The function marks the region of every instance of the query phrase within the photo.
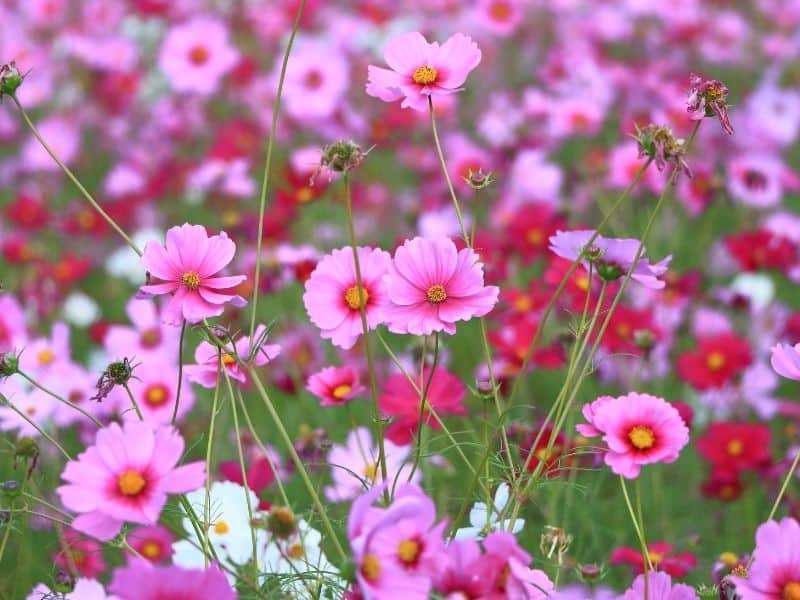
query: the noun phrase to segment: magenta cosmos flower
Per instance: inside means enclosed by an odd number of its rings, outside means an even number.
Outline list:
[[[620,600],[697,600],[698,596],[694,588],[688,585],[679,583],[673,585],[670,575],[666,573],[657,571],[650,571],[647,575],[647,585],[645,585],[645,574],[637,576],[631,587],[620,598]],[[645,595],[645,588],[647,588],[647,592]]]
[[[370,65],[368,71],[367,94],[389,102],[404,99],[400,107],[424,111],[428,106],[428,98],[435,95],[448,95],[460,91],[470,71],[476,67],[481,59],[481,52],[471,38],[459,33],[452,35],[441,47],[437,42],[429,43],[418,31],[397,36],[388,42],[384,50],[384,58],[390,69],[386,69]]]
[[[800,524],[794,519],[788,517],[778,521],[769,521],[759,526],[756,532],[756,547],[753,554],[753,563],[745,577],[731,576],[730,580],[735,584],[737,596],[744,600],[800,600],[800,555],[797,550],[800,546]]]
[[[360,383],[359,372],[353,367],[348,365],[341,367],[327,367],[309,377],[307,384],[307,390],[319,398],[323,407],[341,405],[345,404],[363,392],[366,388]]]
[[[204,226],[187,224],[167,230],[165,247],[153,241],[147,243],[141,260],[148,272],[164,282],[141,286],[140,292],[149,295],[173,294],[162,313],[163,322],[174,325],[180,325],[183,319],[194,324],[205,318],[222,314],[225,303],[230,302],[236,306],[242,306],[246,303],[244,299],[227,291],[246,279],[246,276],[215,276],[231,262],[237,246],[224,232],[209,237]]]
[[[204,569],[186,569],[176,566],[159,567],[141,559],[134,559],[127,566],[116,569],[108,589],[121,600],[162,600],[166,599],[195,600],[204,600],[212,598],[216,600],[235,600],[237,595],[228,582],[225,574],[214,566]]]
[[[638,477],[642,465],[659,462],[670,463],[677,459],[681,449],[689,442],[689,431],[676,408],[663,399],[646,394],[632,392],[619,397],[602,396],[592,403],[584,405],[583,414],[589,423],[575,426],[579,433],[587,437],[602,436],[608,447],[603,459],[613,472],[630,479]]]
[[[386,300],[385,286],[383,279],[391,261],[390,255],[383,250],[359,246],[358,255],[363,288],[359,294],[352,248],[335,249],[322,258],[306,282],[303,301],[310,319],[321,331],[321,337],[344,349],[351,348],[363,332],[360,309],[363,301],[369,331],[384,322]]]
[[[181,494],[202,486],[204,482],[205,467],[203,461],[176,467],[184,449],[184,439],[171,427],[160,427],[154,430],[147,422],[126,422],[122,428],[115,423],[97,433],[95,444],[66,464],[62,477],[67,483],[56,490],[66,508],[81,513],[72,523],[74,529],[103,541],[112,539],[126,521],[145,525],[156,525],[169,493]]]
[[[178,92],[192,92],[205,95],[214,93],[218,88],[220,79],[234,67],[239,60],[239,53],[229,42],[227,28],[223,22],[209,17],[198,17],[190,21],[173,27],[168,33],[160,50],[158,62],[161,70],[167,78],[172,88]]]
[[[772,348],[771,360],[771,364],[775,372],[784,377],[796,380],[800,380],[800,342],[793,347],[786,344],[778,344]]]
[[[427,239],[418,237],[407,241],[397,249],[385,280],[390,306],[387,312],[387,324],[391,332],[419,335],[429,335],[439,330],[454,335],[456,322],[482,316],[490,312],[498,300],[499,288],[495,286],[485,286],[483,268],[478,256],[472,249],[466,248],[459,251],[450,238]]]

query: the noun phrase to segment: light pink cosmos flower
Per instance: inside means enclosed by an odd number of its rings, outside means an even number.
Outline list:
[[[387,299],[383,278],[392,260],[388,253],[378,248],[358,247],[358,253],[363,289],[359,292],[351,248],[336,249],[321,259],[305,284],[303,301],[310,319],[320,329],[322,338],[331,340],[333,344],[344,349],[351,348],[363,332],[361,317],[361,302],[365,307],[368,329],[372,330],[384,322]]]
[[[773,347],[770,361],[775,372],[784,377],[796,380],[800,380],[800,342],[793,347],[787,344],[778,344]]]
[[[450,238],[427,239],[418,237],[407,241],[397,249],[385,280],[390,306],[387,312],[387,324],[391,332],[419,335],[429,335],[438,330],[454,335],[456,322],[486,315],[498,301],[499,288],[495,286],[485,286],[483,268],[478,255],[472,249],[466,248],[459,251]]]
[[[74,529],[103,541],[109,540],[117,534],[126,521],[146,525],[156,525],[169,493],[178,494],[196,489],[204,484],[205,466],[201,461],[176,467],[184,449],[184,441],[174,428],[160,427],[154,430],[150,424],[132,420],[121,427],[115,423],[97,432],[96,443],[66,465],[61,477],[67,482],[56,490],[67,509],[80,513],[72,523]]]
[[[127,566],[119,568],[115,571],[108,589],[118,596],[120,600],[161,600],[165,598],[179,598],[183,600],[235,600],[237,595],[228,582],[224,573],[214,566],[204,569],[186,569],[176,566],[155,566],[146,560],[138,559],[130,562]]]
[[[428,97],[438,95],[448,95],[460,91],[470,71],[476,67],[481,59],[481,52],[471,38],[459,33],[453,35],[441,46],[436,42],[430,43],[417,31],[397,36],[388,42],[384,51],[384,58],[390,69],[386,69],[370,65],[368,71],[367,94],[388,102],[404,99],[400,107],[423,111],[428,109]]]
[[[357,569],[356,575],[360,586],[366,597],[393,600],[426,600],[430,594],[434,577],[440,572],[445,563],[443,532],[445,527],[444,521],[436,525],[435,505],[416,484],[406,484],[398,489],[390,506],[386,508],[377,508],[372,505],[384,490],[385,485],[376,486],[353,503],[348,522],[348,535]]]
[[[103,341],[104,348],[111,358],[121,358],[125,356],[135,356],[137,360],[146,363],[152,359],[177,356],[180,332],[177,328],[163,326],[156,303],[135,298],[131,298],[126,305],[125,311],[133,327],[117,324],[111,325],[105,335]]]
[[[184,366],[184,370],[189,380],[207,388],[212,388],[216,386],[219,369],[218,361],[221,359],[223,367],[231,378],[242,383],[248,383],[247,366],[263,366],[278,356],[282,350],[280,345],[265,345],[267,330],[265,326],[259,325],[254,332],[255,344],[251,343],[250,337],[243,337],[233,343],[233,348],[225,346],[220,357],[216,347],[209,342],[204,341],[199,344],[195,352],[195,360],[197,364]],[[237,361],[237,356],[244,364]]]
[[[192,92],[205,95],[212,94],[217,90],[221,78],[235,66],[239,58],[239,52],[229,43],[228,32],[224,22],[210,17],[197,17],[188,22],[173,27],[168,33],[161,47],[158,61],[159,67],[166,76],[172,88],[178,92]]]
[[[800,547],[800,523],[793,518],[787,517],[779,521],[769,521],[760,525],[756,532],[756,545],[753,555],[753,562],[746,577],[732,576],[728,578],[734,583],[737,596],[744,600],[794,600],[800,597],[800,557],[797,552]]]
[[[164,282],[141,286],[140,292],[147,295],[174,294],[162,311],[162,321],[167,324],[180,325],[183,319],[194,324],[204,318],[222,315],[225,303],[230,302],[236,306],[242,306],[246,303],[244,299],[227,291],[245,280],[247,276],[215,276],[232,261],[237,245],[223,232],[209,237],[204,226],[185,224],[167,230],[165,247],[153,241],[147,243],[141,260],[147,271]]]
[[[495,568],[495,593],[503,594],[508,600],[545,600],[555,592],[554,584],[542,570],[528,568],[533,558],[519,544],[512,533],[505,531],[496,531],[487,535],[483,545],[486,553],[484,557],[484,561],[499,563],[499,568]]]
[[[665,400],[648,394],[631,392],[626,395],[618,397],[603,396],[583,407],[583,414],[589,423],[575,426],[579,433],[587,437],[602,436],[608,447],[603,459],[613,472],[630,479],[638,477],[642,465],[659,462],[670,463],[676,461],[681,449],[689,442],[689,431],[676,408]]]
[[[366,388],[361,384],[358,371],[350,365],[340,367],[327,367],[311,375],[307,382],[307,390],[319,398],[323,407],[330,406],[336,406],[345,404],[363,392]]]
[[[349,65],[346,56],[334,45],[327,41],[307,38],[298,42],[290,55],[284,86],[284,100],[287,113],[294,118],[303,121],[311,119],[321,120],[330,118],[342,105],[342,99],[350,85]],[[277,83],[282,60],[278,56],[273,74]]]
[[[620,600],[697,600],[698,596],[694,588],[685,584],[673,584],[670,575],[664,572],[658,571],[649,571],[647,574],[647,586],[645,586],[645,574],[638,575],[632,585],[620,598]],[[645,594],[645,587],[647,587],[647,594]]]

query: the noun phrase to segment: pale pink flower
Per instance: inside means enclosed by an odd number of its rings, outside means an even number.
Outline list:
[[[670,463],[676,461],[681,449],[689,442],[689,431],[676,408],[665,400],[648,394],[632,392],[619,397],[602,396],[592,403],[584,405],[583,414],[589,423],[575,426],[579,433],[587,437],[602,436],[608,446],[603,459],[613,472],[630,479],[638,477],[642,465],[659,462]]]
[[[251,343],[250,337],[243,337],[233,343],[233,349],[228,344],[222,348],[221,354],[215,346],[206,341],[200,343],[195,352],[195,358],[196,364],[184,366],[184,370],[189,380],[207,388],[214,388],[217,383],[217,376],[221,371],[219,363],[221,359],[221,367],[227,371],[228,377],[245,384],[248,380],[247,371],[247,366],[263,366],[280,354],[281,345],[265,345],[267,331],[265,326],[259,325],[254,332],[255,343]]]
[[[164,357],[177,357],[180,332],[175,327],[163,327],[156,303],[136,298],[132,298],[126,305],[125,311],[133,327],[115,324],[109,327],[103,340],[104,348],[111,358],[133,357],[144,363]]]
[[[148,295],[173,294],[161,313],[163,322],[180,326],[182,319],[194,323],[208,317],[221,315],[227,302],[242,307],[245,303],[244,299],[227,291],[245,280],[247,276],[216,276],[232,259],[237,246],[224,232],[209,237],[204,226],[185,224],[167,230],[165,247],[153,241],[147,242],[141,261],[150,274],[164,281],[142,286],[139,291]]]
[[[61,476],[67,483],[55,489],[65,507],[80,514],[72,522],[74,529],[103,541],[113,538],[126,521],[151,526],[156,524],[169,494],[181,494],[204,485],[205,466],[202,461],[176,467],[184,451],[184,441],[174,428],[162,426],[154,430],[150,424],[132,420],[121,427],[115,423],[97,432],[96,443],[67,464]]]
[[[476,12],[476,22],[483,24],[481,25],[494,34],[504,37],[508,37],[512,35],[522,20],[523,16],[523,8],[521,0],[480,0]]]
[[[289,115],[298,120],[319,119],[329,119],[342,105],[342,100],[350,85],[349,67],[347,58],[332,43],[308,38],[295,45],[290,56],[283,91],[286,110]],[[278,57],[275,72],[276,82],[282,58]]]
[[[78,156],[80,148],[80,129],[76,119],[62,116],[52,116],[46,118],[37,126],[40,134],[54,152],[64,164],[71,165]],[[40,171],[51,172],[58,172],[60,168],[35,137],[31,136],[24,145],[21,151],[20,164],[23,170],[30,172]]]
[[[358,371],[350,365],[340,367],[327,367],[311,375],[307,382],[307,390],[322,400],[320,406],[336,406],[345,404],[365,391],[365,387],[361,384]]]
[[[485,286],[483,268],[478,255],[470,248],[458,250],[452,240],[447,238],[427,239],[418,237],[407,241],[397,249],[385,279],[390,306],[386,316],[390,332],[429,335],[436,331],[443,331],[449,334],[455,334],[455,323],[486,315],[497,302],[499,291],[497,286]]]
[[[670,575],[664,572],[656,571],[649,571],[646,576],[647,578],[647,586],[645,586],[645,574],[637,576],[632,585],[620,598],[620,600],[697,600],[698,596],[693,587],[685,584],[673,584]]]
[[[46,600],[50,599],[69,600],[122,600],[118,597],[113,595],[107,595],[101,583],[96,580],[82,577],[76,580],[74,588],[71,592],[64,594],[57,594],[52,591],[44,584],[38,584],[25,599],[27,600]]]
[[[173,27],[167,34],[160,50],[158,63],[173,89],[178,92],[193,92],[206,95],[214,93],[217,89],[221,78],[235,66],[239,58],[239,54],[235,47],[230,44],[226,25],[222,21],[209,17],[196,17],[190,21]]]
[[[363,332],[361,316],[361,304],[365,307],[368,329],[372,330],[384,322],[387,298],[383,278],[391,261],[390,255],[381,249],[364,247],[358,247],[358,255],[363,289],[358,288],[352,249],[348,248],[334,250],[322,258],[306,282],[303,301],[310,319],[321,331],[321,337],[344,349],[351,348]]]
[[[787,344],[777,344],[772,349],[771,359],[771,364],[775,372],[784,377],[796,380],[800,380],[800,343],[793,345],[793,347]]]
[[[429,97],[436,95],[448,95],[460,91],[470,71],[476,67],[481,59],[481,52],[471,38],[459,33],[453,35],[441,46],[436,42],[430,43],[417,31],[397,36],[389,41],[384,50],[384,58],[390,69],[386,69],[370,65],[368,71],[367,94],[389,102],[404,99],[400,107],[422,111],[427,109]]]
[[[203,569],[186,569],[176,566],[155,566],[147,561],[139,559],[130,562],[127,566],[119,568],[115,571],[108,589],[118,596],[120,600],[161,600],[167,598],[179,598],[183,600],[235,600],[237,595],[230,585],[224,573],[214,566]]]
[[[756,532],[756,545],[753,555],[752,567],[748,571],[746,577],[732,576],[728,578],[735,584],[737,596],[744,600],[794,600],[800,596],[800,557],[797,552],[800,547],[800,525],[797,520],[787,517],[779,521],[769,521],[760,525]]]
[[[41,433],[31,422],[40,428],[44,428],[45,423],[51,418],[56,407],[56,401],[50,396],[39,390],[22,383],[22,379],[18,377],[5,379],[0,387],[2,393],[13,405],[18,411],[13,410],[10,406],[0,405],[0,431],[11,431],[16,430],[19,436],[39,437]],[[28,420],[21,417],[16,411],[23,413]]]
[[[26,320],[22,307],[15,297],[8,293],[0,293],[0,353],[10,351],[15,347],[22,347],[27,337],[25,325]]]

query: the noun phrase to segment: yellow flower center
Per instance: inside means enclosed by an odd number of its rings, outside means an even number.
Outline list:
[[[533,304],[532,299],[528,296],[521,296],[515,300],[513,304],[514,308],[519,312],[527,312],[532,308]]]
[[[434,83],[437,79],[438,73],[432,66],[424,65],[415,69],[412,75],[412,81],[417,84],[422,85],[428,85]]]
[[[213,528],[215,533],[219,535],[225,535],[230,531],[230,527],[225,520],[220,519],[214,524]]]
[[[146,542],[141,549],[141,554],[147,558],[154,559],[158,557],[161,553],[160,547],[157,543],[153,542]]]
[[[800,582],[795,581],[791,581],[784,586],[782,593],[782,600],[800,600]]]
[[[374,481],[377,473],[377,466],[375,463],[371,463],[364,466],[363,473],[369,481]]]
[[[544,234],[542,230],[537,228],[534,228],[527,231],[526,240],[532,245],[537,246],[541,244],[544,240]]]
[[[130,496],[136,496],[144,489],[146,482],[142,475],[138,472],[133,470],[127,470],[120,475],[118,479],[118,484],[119,490],[123,495]]]
[[[37,359],[40,365],[47,365],[53,362],[55,358],[54,352],[50,348],[46,348],[41,351],[37,354]]]
[[[657,565],[659,563],[664,559],[664,555],[661,553],[656,552],[648,551],[648,557],[650,561],[653,565]]]
[[[586,292],[589,288],[589,278],[586,276],[579,276],[575,281],[576,286],[581,290]]]
[[[720,369],[724,366],[726,361],[724,355],[718,351],[714,351],[709,354],[706,360],[707,367],[712,371],[716,371]]]
[[[734,552],[727,551],[720,554],[719,559],[725,565],[730,568],[736,565],[739,561],[738,557]]]
[[[168,397],[169,393],[168,389],[162,384],[156,384],[148,387],[145,392],[144,397],[145,402],[149,405],[155,407],[159,406],[165,403]]]
[[[727,443],[726,449],[729,455],[734,456],[738,456],[742,454],[744,449],[744,445],[742,441],[738,439],[732,439]]]
[[[421,550],[420,545],[416,540],[403,540],[398,546],[398,556],[401,561],[408,564],[416,563]]]
[[[208,49],[203,46],[199,45],[192,48],[189,53],[189,59],[191,63],[197,66],[201,66],[207,62],[210,56]]]
[[[302,558],[305,554],[303,545],[298,542],[290,545],[287,550],[288,555],[293,559],[298,559]]]
[[[357,310],[366,305],[369,299],[369,294],[366,289],[360,286],[360,295],[359,293],[359,285],[354,285],[347,289],[344,296],[345,301],[349,308],[353,310]]]
[[[361,567],[361,572],[365,579],[369,581],[375,581],[380,576],[381,568],[379,558],[374,554],[371,553],[364,556]]]
[[[236,364],[236,359],[231,354],[227,353],[223,353],[221,357],[222,363],[225,367],[229,367],[235,364]]]
[[[641,450],[648,449],[654,446],[655,440],[655,436],[653,432],[649,427],[637,425],[628,432],[628,437],[633,446]]]
[[[335,387],[332,393],[333,397],[337,399],[343,399],[352,391],[352,387],[346,384],[342,384]]]
[[[443,302],[447,299],[447,293],[442,285],[437,284],[430,287],[426,292],[426,296],[428,301],[434,304],[439,304]]]
[[[200,278],[198,273],[194,271],[190,271],[183,274],[182,281],[189,289],[194,290],[198,289],[200,282]]]

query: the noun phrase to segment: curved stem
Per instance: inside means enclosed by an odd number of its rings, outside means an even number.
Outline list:
[[[16,372],[32,385],[47,394],[80,413],[89,419],[99,428],[103,428],[104,426],[102,422],[101,422],[92,415],[82,408],[65,398],[55,393],[42,385],[25,373],[21,371]]]
[[[286,49],[283,56],[274,105],[272,114],[271,127],[267,142],[264,170],[259,200],[259,214],[253,294],[251,304],[251,317],[249,335],[252,340],[254,334],[259,291],[262,251],[263,225],[273,149],[282,99],[282,95],[289,57],[300,23],[306,0],[301,0],[296,14],[292,29],[289,36]]]
[[[144,421],[143,415],[138,404],[133,395],[127,383],[122,384],[122,385],[126,391],[134,409],[140,421]]]
[[[69,461],[73,460],[67,451],[48,433],[31,419],[22,411],[17,408],[9,399],[3,396],[0,396],[0,405],[4,405],[7,406],[37,431],[43,437],[55,446],[64,456]]]
[[[124,240],[127,244],[138,256],[142,257],[142,252],[132,240],[110,216],[105,211],[97,202],[72,172],[58,157],[43,138],[15,95],[11,95],[11,99],[15,103],[28,127],[44,149],[79,190],[84,197],[101,216]]]
[[[183,377],[183,352],[184,340],[186,325],[186,321],[184,318],[182,322],[179,340],[178,371],[178,378],[176,390],[176,397],[173,411],[171,419],[171,423],[174,425],[176,421],[179,408],[179,402],[181,393]]]

